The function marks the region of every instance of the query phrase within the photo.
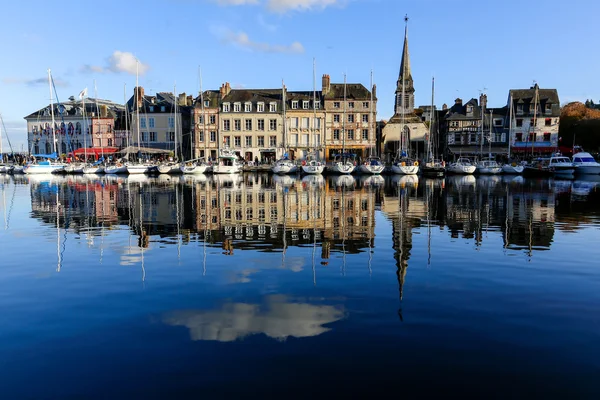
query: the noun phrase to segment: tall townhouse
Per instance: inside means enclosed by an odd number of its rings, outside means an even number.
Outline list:
[[[331,160],[335,155],[344,151],[356,154],[360,158],[368,157],[370,151],[376,154],[376,86],[372,86],[373,96],[369,90],[360,83],[332,84],[329,75],[322,75],[322,94],[325,110],[325,143],[327,160]]]
[[[282,156],[284,152],[283,143],[283,128],[282,107],[283,89],[231,89],[229,83],[226,82],[220,106],[220,148],[227,148],[232,150],[239,156],[248,161],[272,161]]]
[[[207,90],[195,99],[193,110],[194,132],[194,141],[193,158],[202,158],[206,160],[215,160],[218,155],[219,141],[218,137],[219,127],[219,110],[220,100],[225,89],[224,84],[219,91],[211,90]]]
[[[286,120],[287,128],[284,137],[284,146],[289,149],[290,158],[305,159],[308,155],[312,153],[319,159],[324,158],[324,130],[325,112],[322,106],[322,97],[321,92],[303,91],[286,91]]]

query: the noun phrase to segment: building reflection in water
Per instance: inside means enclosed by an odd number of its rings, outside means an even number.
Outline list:
[[[318,277],[315,269],[339,264],[341,272],[345,272],[347,256],[368,252],[371,272],[371,253],[375,246],[375,216],[379,211],[391,221],[392,243],[377,245],[393,247],[401,299],[413,244],[412,235],[415,230],[428,234],[428,254],[435,254],[435,243],[431,242],[431,229],[446,229],[451,237],[472,240],[476,249],[485,244],[491,234],[502,235],[504,249],[522,251],[531,257],[536,250],[548,250],[553,242],[555,229],[575,230],[578,222],[597,217],[600,179],[568,181],[534,180],[518,177],[497,177],[452,176],[442,180],[420,179],[416,176],[368,177],[338,176],[331,177],[313,176],[300,177],[247,174],[227,176],[161,176],[157,178],[138,176],[127,177],[105,176],[36,176],[14,177],[3,183],[3,202],[11,184],[29,183],[31,193],[32,217],[56,228],[58,270],[64,253],[68,231],[84,236],[90,246],[102,246],[102,239],[113,230],[126,228],[131,234],[122,262],[124,266],[143,261],[144,252],[152,249],[154,243],[176,245],[178,258],[182,245],[201,242],[205,269],[207,248],[219,248],[225,257],[249,249],[261,252],[282,252],[281,267],[296,271],[308,268],[303,259],[285,258],[290,246],[309,248],[314,283]]]
[[[196,341],[204,340],[211,341],[231,342],[251,335],[262,334],[277,340],[284,340],[290,337],[300,338],[318,336],[331,330],[327,325],[345,318],[344,306],[320,305],[304,303],[282,295],[266,296],[261,304],[237,303],[225,303],[217,310],[185,310],[168,312],[161,318],[165,324],[173,326],[184,326],[189,329],[191,340]]]

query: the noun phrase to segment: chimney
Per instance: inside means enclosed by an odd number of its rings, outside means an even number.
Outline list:
[[[134,101],[138,100],[137,101],[136,109],[137,108],[138,109],[142,107],[144,96],[144,88],[142,87],[135,87],[134,90]]]
[[[193,97],[192,95],[188,95],[186,99],[186,105],[188,106],[192,106],[193,104]]]
[[[229,82],[226,82],[224,85],[223,83],[220,89],[220,97],[223,98],[227,96],[230,93],[231,89]]]
[[[448,109],[448,107],[446,103],[444,103],[442,107],[442,111],[443,109],[444,111]]]
[[[100,117],[103,118],[107,118],[108,116],[108,107],[105,105],[100,105]]]
[[[455,100],[455,105],[462,106],[463,102],[462,99],[458,98],[456,99]]]
[[[480,100],[479,100],[481,108],[483,109],[487,108],[487,95],[485,94],[481,94],[480,96]]]
[[[330,77],[328,74],[324,74],[322,77],[322,93],[323,95],[327,95],[329,93],[330,89]]]
[[[373,98],[375,99],[377,98],[376,91],[377,93],[377,89],[376,84],[373,84],[372,91]]]
[[[185,104],[186,94],[185,92],[178,94],[178,106],[184,106]]]

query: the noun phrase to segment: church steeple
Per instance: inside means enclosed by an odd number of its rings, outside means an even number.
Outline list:
[[[414,110],[414,87],[410,63],[410,59],[408,45],[408,15],[404,17],[405,24],[405,31],[403,48],[398,81],[397,82],[395,105],[395,112],[398,114],[402,113],[404,108],[404,114],[411,114]],[[404,91],[404,99],[401,97]]]

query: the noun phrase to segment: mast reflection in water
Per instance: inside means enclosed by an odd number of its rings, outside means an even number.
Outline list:
[[[448,393],[482,396],[549,396],[597,397],[600,393],[594,377],[600,372],[600,350],[593,346],[600,338],[595,310],[600,306],[598,258],[600,179],[591,177],[569,181],[498,177],[451,176],[444,179],[423,179],[416,176],[308,176],[304,177],[247,174],[232,176],[0,176],[3,226],[0,231],[2,300],[0,306],[5,324],[0,328],[1,390],[6,398],[74,397],[97,398],[133,396],[237,398],[251,394],[262,397],[293,388],[295,396],[306,397],[318,392],[344,395],[389,393],[399,387],[410,397]]]

